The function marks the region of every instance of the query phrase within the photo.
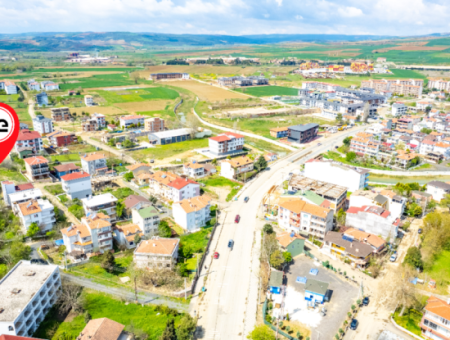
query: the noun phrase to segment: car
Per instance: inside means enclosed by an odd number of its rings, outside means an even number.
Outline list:
[[[151,158],[150,163],[154,163],[154,159],[152,159]]]
[[[228,247],[231,248],[233,247],[234,243],[234,242],[231,238],[228,243]]]
[[[356,330],[356,329],[358,325],[358,321],[356,319],[352,319],[350,326],[350,329],[355,330]]]
[[[235,219],[235,223],[239,223],[240,219],[240,215],[236,215]]]
[[[62,164],[59,162],[61,161],[56,160],[52,163],[56,165]]]
[[[249,198],[247,195],[244,199],[244,201],[246,204],[249,200]]]
[[[339,147],[340,146],[335,146],[335,149],[338,149]]]
[[[390,260],[391,262],[395,262],[397,258],[397,254],[393,254],[392,256],[391,254]]]
[[[422,234],[423,231],[422,228],[419,228],[418,230],[418,234]]]
[[[363,300],[363,305],[366,306],[369,304],[369,298],[367,297],[366,296]]]
[[[317,146],[321,146],[323,144],[319,143],[318,142]]]
[[[45,250],[49,249],[49,246],[45,244],[41,245],[40,248],[41,250]]]
[[[213,259],[218,259],[219,257],[219,253],[217,252],[215,252],[213,256],[215,258]]]

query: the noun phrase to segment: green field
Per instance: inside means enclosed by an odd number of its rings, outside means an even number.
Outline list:
[[[298,89],[294,88],[278,86],[259,86],[261,87],[256,87],[242,88],[235,90],[249,95],[260,97],[273,96],[277,95],[294,96],[298,95]]]
[[[9,180],[13,181],[17,183],[21,183],[28,182],[29,180],[19,172],[2,167],[0,167],[0,179],[3,180]]]
[[[50,193],[54,195],[56,195],[64,193],[63,189],[61,184],[59,184],[55,185],[45,186],[44,189],[48,191]]]
[[[151,100],[167,99],[171,100],[180,97],[177,91],[168,88],[162,87],[151,87],[149,88],[135,89],[115,91],[111,91],[97,90],[96,92],[107,101],[108,104],[122,103],[133,102],[139,102]]]
[[[54,155],[50,156],[52,162],[58,161],[61,162],[67,162],[76,161],[80,161],[81,159],[79,154],[67,154],[65,155]]]
[[[207,228],[203,228],[199,231],[194,233],[186,234],[180,236],[180,248],[188,247],[192,249],[194,253],[202,253],[205,251],[208,241],[207,235],[211,234],[212,227]]]
[[[90,68],[70,67],[65,67],[63,68],[38,68],[32,71],[35,72],[95,72],[100,72],[98,71],[109,72],[115,71],[122,72],[132,72],[136,70],[143,70],[132,67],[131,68],[121,67],[116,68],[110,67],[94,67]]]
[[[427,276],[436,280],[439,282],[450,282],[450,251],[444,250],[437,258],[433,263],[432,269],[424,270],[424,272]]]
[[[138,115],[142,115],[150,117],[158,117],[167,120],[175,119],[176,118],[174,113],[173,110],[169,109],[165,109],[167,110],[148,111],[140,111],[135,113]]]
[[[411,332],[416,335],[421,336],[421,329],[419,325],[423,315],[418,311],[414,309],[405,309],[405,310],[402,316],[399,316],[399,311],[400,313],[401,308],[400,308],[395,311],[393,318],[397,324]]]
[[[226,198],[226,201],[230,201],[237,193],[242,187],[242,185],[223,177],[221,177],[217,175],[216,176],[212,176],[205,179],[199,179],[198,182],[205,184],[205,187],[201,188],[208,192],[210,192],[214,193],[214,188],[217,187],[227,187],[231,190],[230,191]]]
[[[202,139],[198,139],[190,140],[183,142],[175,143],[167,145],[158,145],[152,148],[141,150],[133,151],[131,152],[132,156],[139,160],[143,161],[147,159],[162,159],[167,158],[199,148],[203,148],[208,146],[208,141],[207,137]]]
[[[61,79],[59,82],[60,90],[70,90],[80,88],[91,88],[102,87],[121,86],[125,86],[136,85],[134,81],[129,78],[128,74],[124,73],[119,73],[117,74],[110,74],[96,75],[89,77],[85,78]]]

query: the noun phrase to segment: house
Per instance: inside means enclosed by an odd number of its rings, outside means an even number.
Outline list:
[[[196,178],[201,178],[205,176],[206,176],[205,167],[204,169],[204,164],[196,163],[198,162],[194,160],[191,162],[183,164],[183,174],[189,177]]]
[[[35,81],[35,79],[31,79],[27,81],[27,85],[29,90],[32,91],[38,91],[40,90],[40,86],[38,82]]]
[[[278,222],[280,227],[288,232],[292,232],[303,235],[307,237],[310,235],[321,240],[328,231],[332,230],[333,226],[333,210],[308,203],[303,200],[293,200],[280,203],[278,214]]]
[[[372,135],[369,137],[355,137],[351,140],[350,145],[350,151],[354,152],[360,156],[370,156],[377,157],[380,149],[381,143],[373,138]]]
[[[392,106],[392,116],[396,117],[400,116],[405,115],[407,111],[407,107],[405,104],[401,103],[393,103]]]
[[[36,102],[36,104],[40,107],[47,106],[49,105],[48,96],[46,92],[43,92],[36,94],[35,98]]]
[[[4,337],[8,339],[8,335],[14,335],[24,337],[32,336],[41,323],[52,306],[58,301],[61,284],[59,266],[51,264],[44,265],[34,264],[29,261],[21,260],[6,274],[0,282],[0,297],[2,313],[0,319],[0,332]]]
[[[7,95],[16,94],[17,94],[17,87],[15,83],[11,81],[5,80],[0,80],[0,90],[4,90],[5,91]]]
[[[117,198],[110,193],[106,193],[97,196],[89,197],[81,199],[86,215],[86,216],[90,216],[87,214],[98,214],[101,210],[106,212],[109,217],[111,222],[115,222],[117,217],[116,214],[116,208]]]
[[[355,228],[372,234],[379,235],[385,239],[389,238],[393,240],[397,237],[398,231],[399,219],[394,217],[389,211],[377,206],[351,207],[347,210],[346,221],[346,226]]]
[[[141,115],[129,115],[125,116],[121,116],[119,119],[119,124],[121,128],[128,128],[132,126],[135,127],[144,126],[144,122],[146,117]]]
[[[213,164],[209,163],[205,163],[207,164],[204,164],[204,167],[205,175],[209,176],[210,175],[217,173],[217,169],[216,168]]]
[[[198,231],[208,223],[211,219],[211,198],[205,196],[199,196],[177,202],[172,205],[172,210],[175,222],[183,228],[189,232],[193,232]]]
[[[14,182],[8,180],[6,181],[2,181],[1,183],[1,187],[3,195],[4,202],[6,206],[11,206],[10,195],[11,194],[19,193],[22,192],[31,190],[35,189],[32,183],[28,183],[16,185],[15,184]]]
[[[213,154],[217,156],[221,156],[230,154],[238,152],[243,150],[244,142],[244,136],[236,133],[230,132],[225,132],[214,137],[208,138],[209,144],[209,151]]]
[[[419,155],[413,152],[409,153],[405,152],[401,153],[399,152],[399,153],[396,157],[396,165],[404,169],[408,169],[412,166],[417,165],[420,163],[415,161],[418,159],[416,158],[420,156]],[[403,151],[401,150],[400,150],[399,151]]]
[[[165,145],[190,140],[193,130],[189,128],[180,128],[182,129],[177,129],[157,132],[151,133],[148,136],[150,144],[161,145]]]
[[[83,121],[82,120],[81,126],[83,131],[86,132],[90,132],[98,130],[99,128],[97,124],[97,120],[93,119],[90,118]]]
[[[419,191],[412,191],[411,194],[412,198],[414,198],[417,204],[421,205],[422,206],[426,206],[433,198],[431,194],[425,192]]]
[[[450,305],[447,300],[443,300],[432,295],[428,298],[426,306],[424,308],[424,313],[420,323],[421,333],[424,338],[434,340],[450,340]]]
[[[85,217],[81,219],[81,224],[71,226],[61,230],[63,241],[69,256],[75,259],[86,257],[86,255],[99,252],[103,253],[112,249],[113,248],[112,235],[112,228],[109,220],[109,216],[102,213],[91,214],[91,217]]]
[[[151,74],[149,80],[167,80],[178,79],[182,79],[184,80],[189,79],[189,74],[187,73],[154,73],[156,74]]]
[[[26,130],[24,129],[29,130],[29,126],[27,124],[23,123],[20,122],[20,130]]]
[[[108,169],[106,161],[106,157],[104,153],[99,153],[93,152],[95,153],[86,154],[83,156],[81,156],[81,161],[82,169],[89,174],[93,176],[95,175],[104,174]]]
[[[132,215],[132,210],[135,209],[139,210],[141,208],[152,205],[151,204],[151,203],[147,198],[137,195],[129,195],[123,202],[123,203],[125,207],[125,212],[124,210],[125,216],[126,216],[130,218]]]
[[[427,188],[426,193],[431,194],[433,199],[439,202],[448,194],[450,193],[450,184],[445,182],[439,181],[432,181],[427,184]]]
[[[55,176],[59,179],[61,179],[62,176],[76,172],[77,172],[81,169],[73,163],[65,163],[67,164],[57,165],[59,166],[54,166],[55,172]]]
[[[445,160],[450,158],[450,144],[443,142],[438,142],[434,144],[433,152],[436,153],[442,154]]]
[[[30,201],[31,200],[37,200],[43,198],[42,191],[39,189],[30,189],[32,190],[18,191],[20,192],[10,193],[9,196],[10,205],[14,214],[18,215],[19,213],[19,204]]]
[[[316,138],[318,133],[319,128],[319,124],[314,123],[310,123],[301,125],[303,124],[288,127],[288,139],[286,139],[290,142],[299,143],[305,143],[310,141]]]
[[[34,181],[35,180],[47,178],[50,174],[49,167],[49,161],[45,158],[42,156],[33,156],[35,157],[31,157],[24,159],[25,163],[26,173],[30,179]]]
[[[364,268],[368,263],[373,253],[373,250],[371,246],[354,239],[351,235],[330,231],[325,235],[324,242],[323,250],[343,261],[349,261],[351,265],[355,266],[359,268]]]
[[[406,207],[407,199],[397,194],[391,190],[383,190],[379,193],[388,199],[388,204],[387,209],[392,213],[394,217],[399,218],[401,218],[404,212]]]
[[[126,166],[127,169],[133,173],[135,177],[142,173],[149,174],[151,173],[151,169],[152,169],[151,165],[150,165],[146,163],[135,163],[135,164],[128,166]]]
[[[79,199],[86,198],[92,195],[91,177],[87,172],[82,171],[80,172],[75,172],[65,175],[61,177],[62,188],[72,201],[75,198]]]
[[[32,131],[24,129],[19,131],[18,137],[15,144],[15,150],[19,155],[22,159],[24,156],[28,156],[32,154],[36,154],[43,149],[43,145],[42,138],[40,133],[36,131]]]
[[[41,86],[44,90],[49,91],[55,90],[59,90],[59,85],[53,82],[49,81],[43,81],[42,83],[41,81]]]
[[[265,155],[264,153],[264,157],[267,162],[273,162],[277,160],[278,159],[278,155],[274,153],[266,153]]]
[[[271,136],[277,138],[283,138],[288,136],[288,127],[276,127],[278,128],[273,128],[269,130]]]
[[[126,249],[131,249],[136,247],[136,236],[140,240],[145,235],[138,225],[134,224],[126,224],[128,225],[116,226],[113,230],[113,237],[116,242],[120,245],[126,247]]]
[[[90,121],[94,121],[96,124],[98,129],[100,129],[106,127],[106,122],[105,115],[99,113],[95,113],[91,115],[90,120]]]
[[[141,230],[147,236],[154,236],[157,232],[160,221],[160,217],[158,212],[155,207],[148,205],[141,205],[143,206],[138,206],[132,209],[132,220],[134,224],[138,225]]]
[[[290,256],[295,257],[299,255],[304,253],[304,250],[305,238],[293,232],[283,232],[277,236],[277,239],[283,250],[283,251],[287,251],[292,255]]]
[[[282,271],[272,270],[270,275],[269,282],[269,289],[270,293],[275,294],[280,294],[281,292],[281,288],[283,285],[283,281],[284,275]]]
[[[48,137],[50,144],[57,147],[63,147],[68,145],[77,144],[78,144],[78,138],[74,132],[61,132],[61,133],[54,135]]]
[[[427,155],[428,153],[432,153],[434,149],[435,142],[434,142],[431,140],[423,140],[420,145],[419,149],[419,153],[422,155]]]
[[[41,134],[41,135],[50,133],[54,131],[54,128],[52,119],[44,117],[43,115],[38,115],[32,120],[33,122],[33,129]]]
[[[386,245],[386,241],[379,237],[373,234],[368,233],[357,229],[352,228],[342,227],[341,230],[344,229],[343,234],[358,241],[368,245],[372,247],[373,254],[377,254],[384,250]]]
[[[51,111],[52,112],[51,115],[52,120],[59,122],[60,121],[67,121],[71,119],[71,115],[68,107],[61,107],[59,108],[52,108]]]
[[[349,206],[354,207],[361,207],[371,205],[382,207],[384,209],[388,209],[388,202],[389,202],[388,198],[372,190],[364,191],[366,190],[357,190],[350,195]]]
[[[329,283],[313,279],[308,278],[306,283],[305,286],[305,300],[310,302],[315,303],[317,302],[322,304],[326,301],[326,297],[328,292]]]
[[[363,189],[368,186],[369,175],[369,171],[364,169],[360,169],[343,165],[332,161],[311,159],[305,163],[304,174],[306,177],[322,181],[327,181],[330,183],[346,187],[351,192],[361,189]],[[333,177],[329,175],[333,173]]]
[[[403,117],[404,118],[399,118],[397,122],[397,129],[408,130],[412,130],[413,128],[413,120],[409,118]]]
[[[86,106],[92,106],[94,105],[93,96],[91,95],[85,95],[84,97],[84,101]]]
[[[158,117],[152,117],[154,118],[149,118],[144,120],[144,129],[147,131],[151,132],[155,132],[164,131],[165,129],[165,120]]]
[[[177,202],[186,199],[192,198],[200,195],[200,184],[188,178],[184,178],[169,172],[158,171],[149,176],[148,180],[149,186],[149,192],[160,197],[169,201]]]
[[[237,158],[227,159],[220,162],[221,166],[221,171],[220,175],[226,178],[233,180],[239,179],[240,181],[245,180],[246,174],[254,170],[254,162],[247,156],[235,157]]]
[[[129,336],[124,330],[125,326],[110,319],[106,318],[100,318],[98,319],[93,319],[89,321],[83,330],[80,334],[76,339],[79,340],[127,340]]]
[[[32,223],[36,223],[39,227],[41,232],[50,231],[53,227],[54,223],[56,222],[54,212],[54,207],[48,200],[40,199],[35,200],[31,200],[18,204],[18,216],[21,221],[22,229],[26,235],[29,227]]]
[[[113,124],[108,124],[107,126],[108,130],[113,131],[117,128],[117,126]]]
[[[153,239],[141,241],[136,248],[134,252],[134,262],[138,268],[153,269],[151,268],[169,269],[171,270],[175,268],[177,261],[179,244],[180,240],[167,238],[153,237]]]

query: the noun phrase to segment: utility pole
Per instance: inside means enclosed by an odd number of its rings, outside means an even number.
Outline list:
[[[187,299],[186,283],[186,278],[184,278],[185,292],[185,299]]]

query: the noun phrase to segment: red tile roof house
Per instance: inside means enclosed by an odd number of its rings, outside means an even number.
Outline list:
[[[91,319],[77,338],[77,340],[125,340],[129,337],[124,330],[125,326],[110,319],[107,318]]]
[[[20,131],[17,139],[15,145],[15,150],[19,155],[22,159],[24,155],[36,154],[43,149],[42,135],[38,132],[25,129]]]
[[[26,191],[34,189],[34,187],[32,183],[28,183],[20,184],[16,186],[14,182],[8,180],[6,181],[1,182],[1,185],[4,201],[7,206],[10,206],[11,204],[9,197],[10,194],[18,193],[19,192]]]
[[[155,195],[157,195],[166,200],[176,202],[186,199],[192,198],[200,195],[200,184],[194,181],[187,178],[183,178],[179,176],[169,172],[158,171],[149,176],[149,192]]]
[[[427,304],[424,309],[425,310],[424,314],[420,323],[420,327],[422,332],[422,336],[428,339],[437,339],[450,340],[450,305],[449,300],[445,301],[434,296],[432,296],[427,300]]]
[[[91,180],[91,176],[86,172],[83,171],[79,172],[75,172],[65,175],[61,177],[62,188],[66,193],[72,201],[75,197],[76,198],[80,199],[88,197],[93,194],[92,193]]]
[[[45,158],[42,156],[33,156],[35,157],[31,157],[24,159],[25,163],[26,171],[28,178],[32,180],[43,179],[48,178],[50,174],[48,163],[50,162]]]
[[[230,132],[226,132],[214,137],[209,138],[209,151],[214,154],[220,156],[238,152],[243,150],[244,142],[244,136],[242,135]]]
[[[125,215],[131,218],[132,214],[132,209],[138,209],[138,210],[144,207],[152,205],[150,201],[146,198],[138,195],[130,195],[124,200],[125,210]]]
[[[373,234],[378,235],[385,239],[389,237],[392,241],[397,237],[398,231],[398,221],[389,211],[377,206],[364,206],[360,207],[350,207],[347,211],[346,222],[346,226],[361,230]]]

